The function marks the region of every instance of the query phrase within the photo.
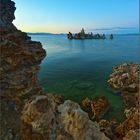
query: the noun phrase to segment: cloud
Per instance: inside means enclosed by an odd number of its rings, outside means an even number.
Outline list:
[[[98,28],[92,29],[90,30],[97,31],[104,31],[102,30],[106,31],[117,30],[125,30],[134,29],[138,29],[135,27],[113,27],[111,28]]]
[[[116,34],[120,33],[122,34],[129,33],[139,33],[139,27],[134,26],[128,27],[122,27],[116,26],[118,27],[104,28],[89,28],[86,30],[87,32],[100,33],[108,33],[106,34],[114,33],[118,33]]]

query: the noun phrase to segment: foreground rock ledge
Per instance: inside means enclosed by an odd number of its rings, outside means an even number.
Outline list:
[[[44,140],[48,139],[57,140],[109,140],[100,130],[99,126],[96,122],[92,122],[89,118],[87,113],[82,110],[78,104],[67,99],[64,103],[60,104],[61,100],[56,99],[53,95],[49,94],[45,96],[36,96],[33,100],[26,104],[23,110],[22,117],[22,127],[24,131],[23,136],[25,140],[28,138],[33,139],[37,137]]]

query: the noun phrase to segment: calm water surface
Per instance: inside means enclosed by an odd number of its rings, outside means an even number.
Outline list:
[[[32,40],[40,41],[43,45],[44,48],[47,52],[47,56],[44,60],[40,66],[40,70],[38,74],[38,78],[40,83],[47,93],[51,92],[63,95],[67,98],[76,101],[80,102],[84,97],[90,97],[90,98],[98,96],[106,96],[111,104],[111,109],[106,116],[108,118],[117,117],[119,121],[122,119],[124,106],[121,96],[117,93],[113,92],[109,87],[107,83],[108,78],[111,73],[114,66],[119,65],[125,62],[133,62],[138,63],[138,59],[139,35],[116,35],[113,40],[68,40],[65,35],[32,35]]]

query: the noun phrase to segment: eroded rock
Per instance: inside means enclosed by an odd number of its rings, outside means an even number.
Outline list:
[[[83,108],[87,113],[88,111],[89,116],[93,119],[98,119],[102,118],[107,111],[108,111],[110,106],[108,101],[106,97],[102,96],[100,96],[92,99],[86,98],[83,100],[82,99],[82,104]]]
[[[61,113],[60,116],[60,121],[63,125],[66,132],[73,136],[74,140],[106,140],[110,139],[108,138],[103,134],[105,133],[100,132],[100,130],[99,126],[96,122],[92,122],[89,118],[87,113],[82,110],[81,110],[80,106],[76,103],[69,100],[66,101],[58,107],[58,111]]]
[[[30,101],[26,104],[23,110],[22,117],[22,129],[23,139],[26,140],[27,138],[30,140],[40,137],[40,139],[38,140],[53,140],[57,139],[64,140],[107,140],[109,139],[100,131],[99,125],[95,122],[92,122],[89,118],[87,113],[82,110],[78,104],[69,100],[66,100],[62,105],[62,101],[57,99],[62,99],[58,96],[56,101],[56,95],[48,94],[50,95],[42,95],[37,96]]]
[[[124,122],[120,123],[116,128],[116,132],[119,137],[121,137],[125,136],[128,132],[128,131],[132,130],[139,129],[139,124],[140,126],[139,119],[139,112],[140,114],[139,108],[137,108],[129,110],[129,113],[127,113],[127,117]]]
[[[113,119],[109,121],[110,120],[101,119],[99,122],[100,130],[105,133],[105,135],[111,139],[111,140],[115,140],[118,138],[115,136],[115,132],[114,131],[118,124],[116,120],[114,119]]]
[[[111,86],[112,87],[120,91],[124,101],[126,108],[124,112],[126,119],[118,125],[115,129],[116,137],[117,135],[118,139],[124,139],[126,140],[127,138],[130,139],[136,138],[136,137],[135,133],[131,133],[136,131],[135,130],[139,129],[139,112],[140,114],[139,107],[140,92],[139,87],[139,68],[138,64],[134,64],[132,63],[126,64],[126,63],[124,64],[114,68],[113,71],[113,72],[110,76],[110,80],[109,78],[108,82]],[[130,135],[130,134],[132,134],[131,138]]]
[[[0,90],[1,88],[0,95],[0,103],[2,107],[1,112],[1,114],[0,125],[2,129],[0,129],[1,139],[15,140],[19,140],[21,138],[20,131],[20,121],[21,111],[26,101],[32,97],[32,95],[36,95],[43,94],[43,92],[37,81],[36,75],[39,68],[38,66],[46,55],[45,51],[42,47],[41,43],[33,41],[31,41],[31,37],[28,37],[27,34],[22,32],[15,27],[11,22],[15,19],[14,12],[16,8],[15,9],[15,4],[13,1],[9,0],[0,0],[0,55],[0,62],[1,66],[0,71]]]
[[[140,136],[140,130],[138,129],[134,130],[130,130],[123,139],[124,140],[139,140]]]
[[[22,112],[22,118],[21,116],[22,124],[22,136],[24,140],[25,140],[29,137],[31,138],[28,140],[36,139],[34,138],[40,137],[40,140],[55,140],[57,136],[57,131],[60,131],[60,127],[58,123],[57,116],[58,115],[57,111],[57,107],[62,101],[62,100],[61,96],[54,95],[50,94],[46,95],[43,95],[35,96],[32,100],[27,103],[26,104]]]
[[[139,69],[138,64],[129,63],[129,64],[124,63],[124,64],[121,65],[116,67],[113,69],[113,73],[110,76],[110,80],[109,78],[108,82],[113,88],[118,89],[122,91],[137,92],[139,87],[139,75],[138,77],[139,73]]]

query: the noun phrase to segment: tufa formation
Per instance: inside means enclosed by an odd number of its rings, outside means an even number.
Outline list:
[[[122,96],[126,104],[126,108],[125,112],[126,118],[123,122],[117,124],[115,120],[104,120],[103,117],[104,113],[109,109],[109,102],[103,97],[99,97],[95,99],[87,99],[82,102],[84,111],[80,108],[79,104],[69,100],[64,100],[63,96],[45,93],[39,85],[37,78],[37,73],[39,69],[39,65],[46,55],[46,53],[40,42],[32,41],[30,37],[25,33],[17,29],[12,22],[14,19],[15,3],[10,0],[0,0],[0,65],[1,63],[0,72],[0,120],[0,139],[3,140],[110,140],[136,140],[139,136],[139,98],[139,89],[137,75],[139,72],[138,65],[132,64],[127,64],[116,67],[113,71],[108,82],[114,88],[121,91]],[[89,116],[94,118],[98,123],[89,119]],[[86,109],[90,108],[91,112]]]

